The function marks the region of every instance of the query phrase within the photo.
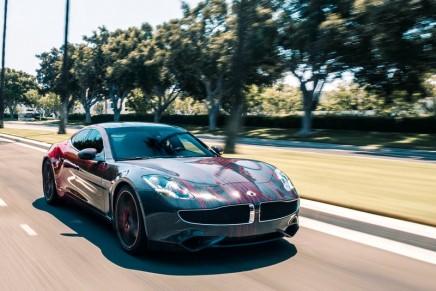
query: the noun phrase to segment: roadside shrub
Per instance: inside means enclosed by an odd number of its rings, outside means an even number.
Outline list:
[[[333,115],[313,116],[313,129],[320,129],[354,130],[365,131],[396,132],[436,133],[436,117],[420,117],[398,118],[382,116],[378,117],[373,116]],[[291,128],[298,129],[301,125],[301,116],[291,115],[286,116],[245,116],[243,119],[244,126],[255,127],[280,128]],[[175,125],[185,125],[208,126],[208,115],[163,115],[160,122]],[[123,121],[130,121],[153,122],[154,118],[152,114],[124,114],[119,118]],[[92,123],[113,122],[113,114],[92,115]],[[84,114],[69,114],[69,121],[83,121],[85,118]],[[226,115],[220,115],[217,119],[217,127],[224,127],[226,123]]]

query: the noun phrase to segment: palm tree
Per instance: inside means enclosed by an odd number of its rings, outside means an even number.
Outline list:
[[[6,36],[7,20],[7,16],[8,0],[5,0],[4,13],[3,35],[2,50],[2,63],[0,79],[0,128],[4,128],[4,97],[5,77],[5,48]]]
[[[69,15],[69,0],[66,0],[66,7],[65,24],[64,47],[62,69],[62,79],[64,88],[63,88],[61,97],[61,101],[60,120],[58,134],[66,134],[66,127],[68,111],[68,98],[69,96],[67,63],[68,51],[68,37]]]

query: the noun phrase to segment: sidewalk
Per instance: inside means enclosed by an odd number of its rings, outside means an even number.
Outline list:
[[[416,150],[395,148],[381,147],[358,146],[350,145],[343,145],[323,143],[307,142],[280,140],[276,140],[253,138],[239,138],[237,143],[246,145],[267,146],[282,148],[287,148],[300,151],[307,151],[323,153],[349,155],[357,155],[369,157],[387,158],[406,159],[429,162],[436,162],[436,151],[432,151]],[[197,138],[223,143],[225,139],[225,136],[217,136],[205,134],[196,134]]]

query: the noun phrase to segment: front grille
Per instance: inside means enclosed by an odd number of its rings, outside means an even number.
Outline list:
[[[233,206],[227,206],[219,208],[214,209],[188,210],[182,210],[178,212],[180,218],[185,221],[190,223],[201,224],[219,225],[228,224],[244,224],[250,222],[250,205],[237,205]]]
[[[298,210],[298,200],[295,200],[291,201],[268,202],[261,203],[260,208],[260,221],[265,221],[277,219],[285,217],[290,215],[294,213]]]

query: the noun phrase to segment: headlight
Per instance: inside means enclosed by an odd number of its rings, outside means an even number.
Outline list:
[[[295,188],[294,187],[292,183],[288,177],[281,171],[279,169],[275,169],[275,171],[274,171],[276,176],[282,183],[284,187],[287,191],[290,191]]]
[[[194,199],[194,197],[189,191],[186,187],[181,186],[177,181],[171,179],[171,178],[159,175],[148,175],[143,177],[144,181],[149,185],[156,191],[164,196],[179,199]]]

